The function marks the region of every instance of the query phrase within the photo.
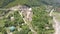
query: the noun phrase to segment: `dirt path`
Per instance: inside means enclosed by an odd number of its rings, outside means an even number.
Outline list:
[[[32,14],[31,13],[29,10],[27,13],[27,16],[24,18],[23,19],[25,23],[26,24],[30,27],[28,28],[34,33],[32,34],[37,34],[37,33],[32,26],[30,22],[28,22],[28,18],[31,20],[32,19],[31,16],[28,16]],[[20,13],[19,11],[19,13],[21,16],[22,17],[23,16],[21,11]]]
[[[53,20],[54,22],[53,26],[55,30],[54,34],[60,34],[60,22],[58,21],[57,21],[56,17],[52,15],[52,14],[54,10],[53,8],[50,13],[50,16],[53,16]]]
[[[55,33],[53,34],[60,34],[60,23],[59,25],[60,22],[57,21],[55,17],[53,17],[53,20],[55,24],[54,25]]]
[[[30,22],[32,21],[32,13],[31,10],[33,10],[30,8],[28,9],[26,14],[27,14],[27,16],[26,15],[24,19],[22,14],[22,11],[19,11],[19,10],[23,10],[23,9],[19,9],[19,6],[13,7],[9,9],[7,9],[12,11],[9,11],[9,13],[7,13],[7,15],[5,15],[5,17],[8,17],[10,14],[14,13],[14,11],[17,11],[17,9],[22,18],[23,18],[23,20],[24,20],[25,24],[27,24],[27,26],[29,26],[29,29],[33,32],[33,34],[37,34],[37,32],[34,30],[34,28],[32,27],[32,24]],[[29,20],[30,22],[28,22]],[[25,10],[25,9],[24,10]]]
[[[49,15],[52,16],[52,14],[54,10],[55,9],[52,9]]]

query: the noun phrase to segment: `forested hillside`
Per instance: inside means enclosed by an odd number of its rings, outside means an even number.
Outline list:
[[[11,7],[19,4],[22,5],[35,6],[39,6],[44,4],[48,5],[59,6],[60,6],[60,1],[59,3],[60,0],[0,0],[0,7]]]
[[[15,0],[0,0],[0,7],[4,7],[8,5],[10,3],[14,1]]]
[[[59,3],[60,0],[41,0],[42,3],[47,5],[51,5],[56,7],[60,7],[60,1]]]

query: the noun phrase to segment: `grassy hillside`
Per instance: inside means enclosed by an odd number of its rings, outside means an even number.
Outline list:
[[[46,0],[45,0],[41,2],[40,1],[42,0],[0,0],[1,4],[0,2],[0,8],[8,8],[18,5],[27,5],[31,7],[32,7],[33,15],[31,24],[32,24],[34,28],[37,32],[39,34],[53,34],[54,30],[52,26],[52,23],[49,21],[52,20],[52,16],[51,18],[48,14],[49,13],[44,10],[46,9],[45,6],[40,6],[43,4],[41,3],[50,4],[52,3],[50,2]],[[9,15],[9,17],[5,18],[5,17],[2,19],[0,19],[0,32],[4,34],[7,32],[6,29],[7,28],[11,26],[15,26],[16,28],[14,32],[12,33],[17,34],[32,34],[31,30],[30,30],[26,24],[22,25],[22,23],[24,23],[23,19],[21,17],[17,11],[15,12],[14,13]],[[17,30],[17,27],[19,27],[23,30],[19,31]],[[14,17],[14,20],[12,22],[11,17]],[[1,10],[0,14],[4,13],[2,12]],[[19,25],[18,26],[18,24],[19,24]]]
[[[54,30],[52,26],[52,23],[48,21],[52,20],[52,18],[47,15],[49,14],[45,11],[44,7],[41,6],[40,8],[35,7],[37,8],[33,8],[33,15],[34,13],[32,20],[33,18],[32,23],[33,27],[35,28],[38,33],[39,34],[53,34]]]

